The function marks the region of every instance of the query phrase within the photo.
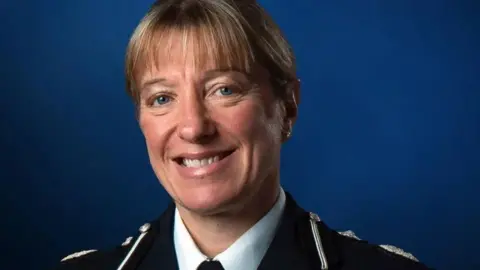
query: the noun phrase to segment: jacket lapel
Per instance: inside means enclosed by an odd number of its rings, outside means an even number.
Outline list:
[[[284,213],[274,238],[258,269],[260,270],[281,269],[295,269],[302,270],[313,269],[304,251],[304,246],[302,242],[302,238],[296,237],[298,236],[298,232],[302,230],[301,221],[305,216],[293,200],[290,194],[286,193],[287,198]]]
[[[286,193],[287,197],[285,211],[278,229],[274,238],[267,252],[258,269],[259,270],[284,269],[309,270],[313,269],[317,270],[321,269],[321,263],[311,228],[309,213],[305,211],[297,205],[290,194]],[[326,255],[329,266],[329,270],[337,269],[338,258],[337,257],[337,252],[332,240],[332,233],[325,224],[319,222],[317,223],[321,238],[323,248]]]
[[[172,202],[163,214],[163,215],[152,224],[151,239],[151,243],[145,250],[143,259],[137,269],[140,270],[177,270],[178,266],[173,239],[173,227],[175,206]]]

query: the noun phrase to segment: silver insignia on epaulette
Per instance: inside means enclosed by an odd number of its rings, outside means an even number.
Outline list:
[[[389,252],[405,257],[414,261],[419,261],[413,254],[406,252],[403,250],[397,247],[390,245],[379,245],[380,247]],[[352,238],[357,240],[361,240],[353,231],[349,230],[347,231],[339,232],[341,235]]]
[[[95,252],[98,250],[85,250],[83,251],[77,252],[69,255],[65,257],[61,260],[61,262],[75,258],[80,257],[93,252]]]
[[[418,262],[419,261],[413,254],[406,252],[403,250],[397,247],[390,245],[381,245],[379,246],[386,250],[392,253],[397,254]]]
[[[344,236],[352,238],[357,240],[361,240],[360,238],[356,236],[356,234],[352,231],[350,230],[346,230],[348,231],[340,232],[338,233]]]

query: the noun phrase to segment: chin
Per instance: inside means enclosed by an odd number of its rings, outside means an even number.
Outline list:
[[[182,196],[176,199],[177,204],[191,212],[198,214],[205,215],[210,215],[217,214],[228,211],[232,206],[232,201],[236,201],[234,194],[228,194],[217,192],[212,194],[212,192],[195,192],[186,196]]]

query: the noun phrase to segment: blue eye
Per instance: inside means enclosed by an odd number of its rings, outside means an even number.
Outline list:
[[[155,104],[162,105],[163,105],[169,102],[170,101],[170,97],[163,95],[156,97],[154,101],[154,106]]]
[[[233,94],[233,90],[231,88],[227,87],[223,87],[217,90],[218,95],[226,96],[231,95]]]

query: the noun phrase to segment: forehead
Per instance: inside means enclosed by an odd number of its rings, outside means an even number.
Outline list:
[[[196,76],[200,76],[204,73],[214,70],[221,71],[233,70],[248,74],[252,72],[255,60],[248,43],[235,38],[225,39],[225,34],[212,29],[197,27],[192,27],[181,29],[166,29],[158,30],[140,53],[136,74],[137,81],[140,88],[142,83],[149,78],[160,75],[165,76],[171,75],[187,77]]]

